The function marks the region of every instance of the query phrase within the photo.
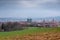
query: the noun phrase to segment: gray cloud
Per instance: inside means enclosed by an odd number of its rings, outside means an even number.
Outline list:
[[[22,0],[17,3],[19,3],[24,7],[36,7],[41,6],[44,5],[42,6],[47,5],[53,6],[56,5],[60,5],[60,1],[58,0]]]
[[[60,16],[59,14],[60,14],[60,9],[59,8],[60,8],[60,0],[0,0],[0,16],[5,17],[6,16],[6,17],[12,16],[13,17],[13,16],[19,16],[19,17],[22,16],[23,17],[24,16],[24,17],[31,16],[32,15],[32,18],[34,16],[36,17],[37,16],[41,17],[41,16],[54,16],[55,15],[56,16],[56,15],[59,15]],[[57,7],[59,10],[57,10]],[[13,15],[11,15],[12,13]],[[8,16],[6,16],[7,14]],[[54,8],[56,8],[54,9]],[[18,14],[16,15],[16,14]],[[20,8],[20,9],[19,9]],[[46,9],[45,8],[46,8]],[[56,9],[56,10],[55,9]],[[52,13],[52,14],[51,14]],[[4,14],[4,15],[3,14]],[[24,15],[23,15],[24,14]]]
[[[47,6],[51,6],[60,5],[60,0],[0,0],[0,6],[6,6],[7,4],[7,6],[11,5],[15,5],[25,7],[36,7]]]

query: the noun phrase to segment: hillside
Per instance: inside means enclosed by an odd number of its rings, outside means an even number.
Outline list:
[[[60,40],[60,27],[52,28],[40,28],[34,27],[30,27],[24,30],[22,30],[18,31],[20,30],[8,32],[0,32],[0,40]]]

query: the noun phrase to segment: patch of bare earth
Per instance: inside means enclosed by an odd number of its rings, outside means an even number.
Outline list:
[[[19,34],[10,36],[4,37],[0,37],[0,40],[60,40],[60,32],[40,32],[36,33],[33,33],[21,35]]]

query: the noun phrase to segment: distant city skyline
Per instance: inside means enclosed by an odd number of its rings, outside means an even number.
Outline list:
[[[60,0],[0,0],[0,18],[6,18],[10,17],[15,18],[13,17],[20,18],[38,18],[51,17],[60,16]]]

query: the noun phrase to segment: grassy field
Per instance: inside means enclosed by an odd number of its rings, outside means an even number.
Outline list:
[[[45,33],[49,34],[49,33],[53,33],[53,34],[58,33],[60,35],[59,33],[60,33],[60,27],[54,27],[54,28],[39,28],[39,27],[29,27],[30,28],[24,29],[24,30],[11,31],[11,32],[0,32],[0,40],[15,40],[14,38],[16,38],[17,37],[17,39],[16,40],[19,39],[19,40],[25,40],[24,38],[26,37],[26,35],[33,36],[32,40],[35,40],[35,38],[34,37],[37,37],[38,34],[41,34],[41,35]],[[30,40],[30,39],[28,39],[28,36],[26,40]],[[22,36],[25,36],[25,37],[22,37]],[[38,40],[37,38],[36,40]],[[35,35],[35,36],[32,35]],[[18,37],[17,37],[18,36]],[[60,37],[60,36],[59,37]],[[30,38],[30,37],[29,37]],[[22,39],[21,39],[22,38]],[[34,38],[34,39],[33,39]]]

